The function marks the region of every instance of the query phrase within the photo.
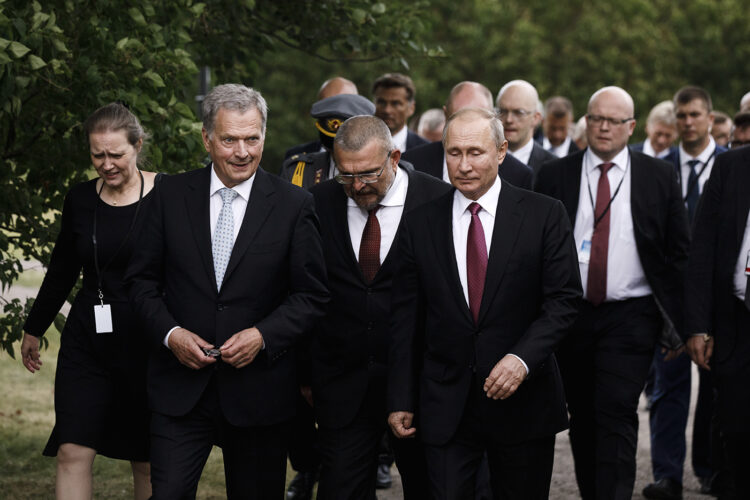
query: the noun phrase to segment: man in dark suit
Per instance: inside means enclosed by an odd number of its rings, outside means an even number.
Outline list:
[[[395,146],[402,154],[406,151],[429,142],[410,130],[407,125],[407,121],[415,113],[416,95],[416,89],[411,77],[398,73],[386,73],[377,78],[373,84],[372,93],[376,109],[375,115],[383,120],[391,132]]]
[[[689,356],[684,351],[675,355],[664,349],[657,349],[654,359],[654,383],[650,413],[651,454],[654,482],[644,488],[643,493],[646,498],[661,499],[681,499],[683,471],[686,452],[686,441],[685,432],[689,413],[691,385],[691,365]],[[692,221],[705,182],[709,177],[717,154],[724,152],[726,148],[717,145],[711,135],[713,115],[711,98],[707,91],[698,87],[688,86],[678,90],[673,99],[673,107],[676,119],[676,128],[680,140],[679,147],[664,159],[673,162],[682,190],[682,196],[688,212],[688,221]],[[709,374],[705,371],[701,376],[694,431],[693,465],[701,484],[709,489],[714,473],[710,458],[711,440],[712,390]]]
[[[447,119],[458,110],[467,107],[478,107],[493,110],[492,94],[484,85],[474,82],[464,81],[456,85],[451,91],[443,108]],[[408,151],[403,155],[403,159],[413,164],[415,169],[441,179],[446,182],[450,182],[447,169],[445,156],[442,142],[433,142]],[[517,160],[512,155],[506,157],[504,162],[499,166],[499,176],[510,183],[525,189],[531,189],[533,182],[533,171],[526,165]]]
[[[151,468],[154,499],[194,498],[202,469],[214,443],[222,445],[228,498],[277,498],[284,494],[288,423],[293,418],[298,391],[293,350],[296,341],[323,313],[328,296],[320,235],[311,195],[258,168],[265,138],[266,105],[260,93],[241,85],[228,84],[215,87],[203,101],[203,142],[213,161],[210,166],[165,179],[156,192],[152,212],[126,275],[131,287],[131,300],[155,346],[149,363],[148,384],[149,401],[152,409]]]
[[[505,84],[498,93],[496,100],[496,106],[504,127],[505,136],[508,141],[509,151],[517,159],[531,168],[536,175],[543,162],[558,159],[555,155],[547,151],[533,139],[533,132],[541,121],[541,113],[537,110],[538,94],[533,85],[523,80],[514,80]]]
[[[554,96],[545,101],[544,108],[543,128],[544,134],[542,141],[544,149],[559,157],[564,157],[578,151],[579,148],[570,136],[571,127],[574,122],[573,104],[568,98],[561,96]]]
[[[386,392],[387,357],[389,344],[388,323],[390,316],[391,285],[399,259],[395,238],[403,216],[424,203],[448,191],[450,186],[425,174],[415,171],[407,164],[399,164],[400,152],[394,148],[388,128],[378,117],[357,116],[342,123],[334,142],[334,154],[340,172],[335,178],[311,189],[320,218],[331,300],[327,314],[313,332],[311,352],[313,401],[319,428],[319,444],[323,460],[318,498],[370,499],[374,496],[377,450],[383,434],[387,429]],[[405,498],[424,499],[427,483],[423,451],[416,441],[399,441],[392,446],[401,475]]]
[[[687,348],[694,362],[705,370],[709,370],[718,392],[718,419],[723,441],[725,465],[729,475],[722,498],[733,499],[750,498],[750,483],[747,478],[750,462],[748,451],[750,447],[750,363],[750,198],[748,188],[750,181],[750,148],[745,147],[722,154],[717,157],[697,210],[693,227],[693,240],[690,248],[685,295],[686,324],[685,331]]]
[[[579,265],[585,293],[579,317],[558,352],[571,421],[570,438],[579,488],[583,499],[631,499],[634,481],[638,418],[637,405],[651,362],[656,342],[664,326],[681,332],[683,275],[689,240],[687,219],[674,170],[669,164],[629,150],[626,144],[635,126],[633,99],[620,87],[606,87],[593,94],[589,102],[587,118],[587,149],[543,166],[537,177],[535,190],[563,201],[574,227]]]
[[[496,498],[548,499],[556,433],[567,426],[562,384],[553,352],[575,318],[581,291],[571,230],[561,203],[515,187],[497,176],[497,166],[505,159],[507,148],[500,121],[491,110],[469,107],[450,116],[444,137],[451,180],[456,189],[407,214],[400,236],[401,262],[394,281],[389,368],[389,424],[398,438],[418,437],[425,445],[430,481],[430,493],[435,499],[474,498],[475,477],[485,450],[488,455],[492,490]]]

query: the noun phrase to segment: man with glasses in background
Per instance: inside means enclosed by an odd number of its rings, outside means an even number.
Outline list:
[[[583,498],[631,499],[635,480],[638,418],[637,408],[657,340],[665,325],[681,331],[683,274],[686,263],[689,238],[686,213],[674,170],[668,163],[629,150],[627,143],[635,127],[633,99],[620,87],[605,87],[594,93],[589,101],[587,119],[588,149],[544,165],[537,176],[535,190],[563,201],[572,222],[584,295],[578,318],[557,352],[570,414],[570,438],[575,464],[576,479]]]
[[[523,80],[513,80],[502,87],[497,95],[496,104],[499,116],[502,122],[509,150],[515,158],[531,167],[536,175],[542,163],[558,158],[533,140],[533,132],[542,120],[541,112],[537,111],[538,93],[534,86]]]
[[[374,497],[378,445],[386,427],[386,387],[387,359],[390,342],[388,327],[391,314],[391,286],[399,254],[394,240],[404,215],[415,208],[449,191],[450,185],[399,162],[401,154],[394,146],[389,129],[381,119],[371,116],[355,116],[340,125],[334,141],[334,158],[338,172],[333,179],[311,188],[319,217],[332,300],[327,314],[314,331],[311,340],[311,356],[312,396],[318,424],[322,468],[318,494],[319,499],[340,498],[369,499]],[[392,440],[392,446],[401,476],[406,500],[424,498],[427,486],[426,469],[422,447],[418,440]]]

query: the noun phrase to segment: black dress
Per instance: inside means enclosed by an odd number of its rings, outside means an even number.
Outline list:
[[[49,267],[35,302],[24,326],[24,331],[35,336],[42,336],[53,320],[83,270],[82,288],[76,296],[62,333],[55,383],[55,405],[56,423],[43,454],[55,457],[60,444],[73,443],[93,448],[100,454],[113,458],[148,462],[149,452],[149,414],[146,395],[146,375],[147,349],[143,331],[129,305],[127,289],[122,279],[153,197],[153,190],[143,197],[132,232],[124,245],[118,250],[126,235],[136,214],[136,203],[125,206],[111,206],[99,200],[95,179],[76,185],[66,196],[62,216],[62,227],[53,251]],[[111,305],[113,333],[96,333],[94,318],[94,305],[99,303],[92,237],[95,212],[97,219],[97,240],[99,264],[102,274],[104,303]]]

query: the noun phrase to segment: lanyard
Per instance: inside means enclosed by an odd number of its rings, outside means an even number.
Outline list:
[[[104,186],[104,182],[102,179],[102,184],[97,194],[97,201],[94,208],[92,241],[94,248],[94,258],[95,270],[97,275],[98,295],[101,304],[103,305],[102,276],[104,272],[124,246],[131,234],[135,225],[143,196],[144,186],[144,181],[142,173],[138,170],[140,178],[140,192],[134,215],[127,233],[117,249],[110,259],[106,263],[100,270],[98,257],[97,230],[97,209],[99,204],[101,192]]]
[[[683,202],[686,202],[692,191],[698,187],[698,182],[708,165],[716,154],[716,147],[708,158],[705,163],[699,161],[702,165],[701,169],[697,173],[691,184],[690,181],[687,187],[686,194],[684,197]],[[680,177],[682,181],[682,170],[680,165]]]
[[[620,189],[627,174],[630,163],[630,151],[628,147],[628,160],[625,171],[614,193],[611,197],[605,208],[600,215],[596,217],[595,205],[591,189],[588,171],[588,168],[585,169],[588,192],[594,218],[594,230],[598,224],[608,212],[614,200],[619,193]],[[601,175],[606,175],[603,171]]]

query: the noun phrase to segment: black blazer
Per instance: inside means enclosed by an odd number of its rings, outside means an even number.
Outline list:
[[[683,285],[689,239],[687,216],[676,174],[672,165],[637,152],[631,152],[631,208],[636,247],[647,279],[661,307],[671,321],[677,332],[682,333],[683,310],[682,305]],[[544,165],[537,176],[534,190],[562,201],[568,213],[571,224],[574,228],[578,205],[584,150]]]
[[[529,367],[529,376],[512,396],[505,400],[484,399],[480,411],[494,423],[494,438],[501,442],[514,443],[554,434],[567,427],[567,416],[561,379],[553,352],[577,316],[577,304],[582,294],[572,230],[560,202],[502,183],[478,324],[474,324],[459,278],[452,233],[453,190],[407,215],[400,236],[401,261],[394,280],[389,367],[389,411],[418,411],[417,431],[423,441],[434,446],[444,444],[453,436],[461,420],[472,383],[480,388],[495,364],[509,352],[519,356]]]
[[[743,147],[717,156],[696,212],[693,229],[693,239],[690,249],[685,296],[686,334],[707,333],[715,335],[715,350],[711,361],[713,365],[731,371],[733,365],[747,364],[747,360],[732,356],[737,340],[734,287],[734,271],[741,247],[750,206],[750,195],[747,190],[750,185],[750,147]]]
[[[292,349],[298,337],[322,315],[328,298],[320,235],[311,195],[260,169],[256,173],[245,215],[230,258],[221,290],[217,290],[213,266],[209,214],[210,166],[167,178],[162,182],[126,276],[131,286],[130,297],[135,310],[144,323],[155,347],[149,363],[148,386],[150,407],[155,411],[170,416],[182,416],[194,407],[213,375],[216,379],[223,415],[235,426],[267,425],[287,420],[293,416],[298,392]],[[176,326],[184,327],[218,347],[237,331],[256,326],[263,336],[265,347],[251,364],[238,370],[221,362],[200,370],[187,369],[162,343],[167,331]]]
[[[407,129],[406,151],[412,149],[422,145],[428,144],[429,142],[411,130]]]
[[[288,149],[285,153],[284,160],[286,160],[293,156],[308,153],[312,153],[321,152],[322,143],[319,139],[311,142],[295,145]]]
[[[307,153],[296,155],[285,160],[279,173],[280,178],[292,183],[295,179],[295,174],[299,172],[301,184],[297,183],[298,186],[307,189],[328,179],[330,171],[330,153],[326,151],[319,152]]]
[[[443,167],[444,151],[442,142],[436,141],[418,147],[412,150],[407,150],[402,156],[403,159],[413,164],[415,169],[441,179],[443,178]],[[533,172],[529,167],[515,158],[511,155],[506,155],[505,159],[499,166],[498,172],[501,179],[505,180],[514,185],[526,189],[532,189],[533,181]]]
[[[320,219],[331,297],[327,315],[319,323],[313,334],[311,350],[312,366],[311,374],[315,408],[318,422],[327,427],[340,428],[350,423],[361,406],[371,380],[379,379],[381,384],[385,384],[387,360],[389,344],[388,325],[390,310],[392,280],[400,259],[397,248],[398,238],[394,242],[372,283],[366,283],[352,248],[347,215],[347,198],[341,186],[334,181],[328,181],[311,189]],[[402,218],[413,209],[451,189],[449,185],[430,176],[402,166],[409,179],[408,189]]]
[[[536,142],[534,142],[531,154],[529,158],[528,165],[533,171],[534,175],[536,175],[541,167],[542,164],[549,161],[553,161],[559,158],[555,155],[544,149],[541,145]]]

